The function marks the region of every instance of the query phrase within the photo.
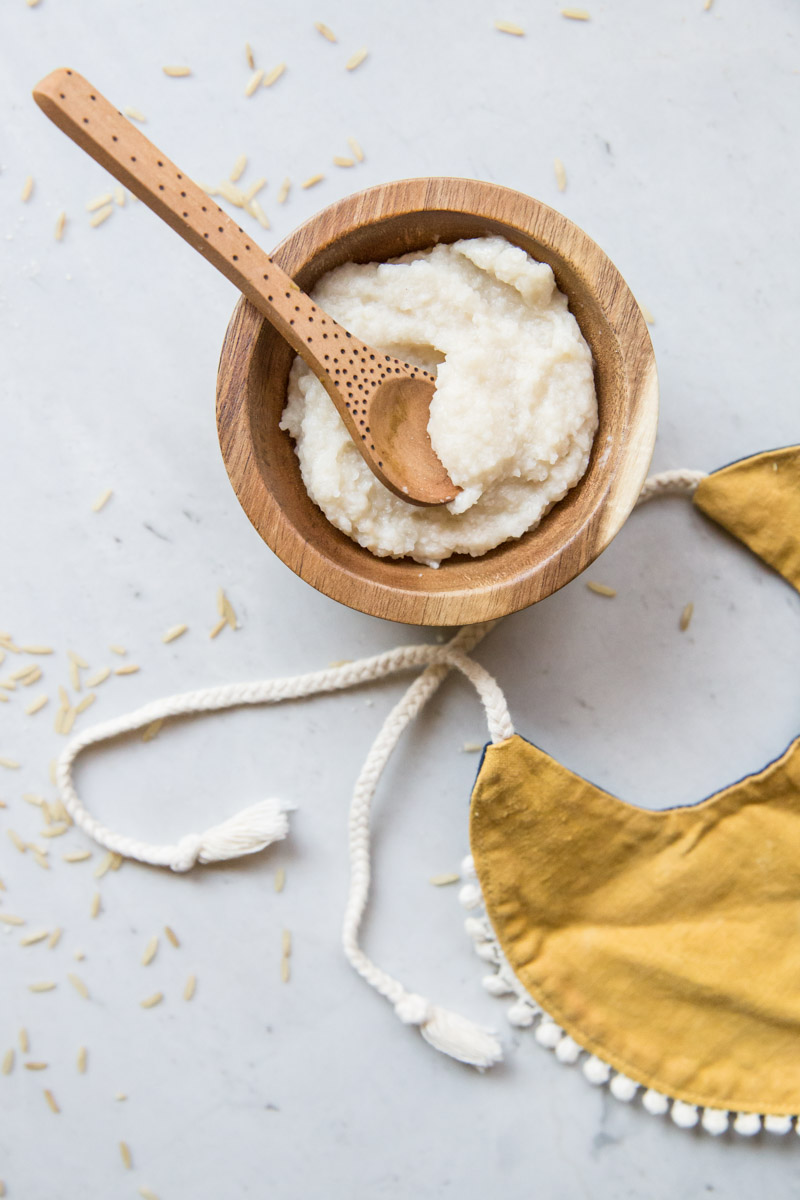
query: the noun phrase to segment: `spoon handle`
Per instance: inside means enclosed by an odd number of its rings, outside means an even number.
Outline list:
[[[345,405],[330,375],[324,352],[332,340],[339,346],[344,338],[349,339],[348,351],[363,345],[314,305],[311,300],[235,222],[77,72],[61,68],[49,74],[32,92],[36,103],[53,122],[228,278],[299,353],[321,380],[341,412]],[[345,409],[348,427],[355,423]]]

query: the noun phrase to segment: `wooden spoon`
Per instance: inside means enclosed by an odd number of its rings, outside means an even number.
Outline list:
[[[32,92],[36,103],[57,126],[139,198],[231,281],[302,357],[328,392],[366,463],[384,485],[401,498],[416,505],[442,505],[459,493],[434,451],[426,428],[436,381],[423,370],[376,351],[351,335],[319,307],[199,188],[77,72],[61,68],[44,78]]]

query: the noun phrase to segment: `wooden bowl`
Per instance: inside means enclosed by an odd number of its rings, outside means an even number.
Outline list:
[[[494,184],[451,178],[423,178],[380,185],[335,203],[307,221],[278,246],[272,257],[307,292],[326,271],[346,262],[382,261],[444,241],[499,234],[550,266],[593,353],[600,422],[587,473],[533,530],[479,557],[453,556],[435,570],[408,559],[377,558],[331,525],[305,491],[291,437],[278,429],[294,352],[246,300],[240,299],[227,330],[218,371],[217,419],[220,444],[227,471],[242,507],[264,541],[294,572],[324,594],[365,613],[410,624],[455,625],[500,617],[543,599],[574,578],[609,544],[634,506],[650,462],[656,431],[658,392],[654,355],[646,325],[634,298],[616,268],[593,241],[566,218],[532,198]]]

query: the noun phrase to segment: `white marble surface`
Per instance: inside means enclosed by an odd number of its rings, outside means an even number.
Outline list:
[[[313,668],[421,636],[338,607],[299,582],[261,543],[237,505],[218,454],[213,417],[215,367],[234,292],[139,204],[92,231],[83,206],[107,181],[32,105],[30,87],[55,65],[73,65],[116,101],[145,111],[148,133],[198,178],[221,178],[242,151],[270,182],[263,199],[277,240],[314,209],[352,190],[404,175],[452,173],[496,180],[554,203],[598,240],[651,311],[662,386],[662,413],[655,465],[708,467],[797,438],[799,10],[790,0],[645,3],[589,0],[591,23],[565,21],[556,2],[319,3],[48,0],[5,0],[0,18],[2,447],[0,628],[58,648],[37,691],[66,681],[68,647],[100,666],[121,641],[142,672],[103,684],[91,716],[107,717],[176,689]],[[61,854],[86,844],[76,831],[52,843],[50,874],[0,839],[0,909],[25,915],[28,929],[64,926],[60,946],[19,948],[19,930],[0,935],[0,1054],[24,1024],[46,1072],[0,1076],[0,1172],[10,1200],[128,1197],[147,1185],[163,1200],[221,1197],[540,1197],[544,1199],[796,1196],[800,1179],[798,1138],[709,1139],[620,1104],[506,1026],[502,1004],[484,994],[453,889],[431,889],[428,876],[454,867],[466,849],[466,810],[476,760],[459,748],[484,733],[475,698],[457,681],[444,688],[387,773],[376,813],[376,879],[367,948],[412,987],[506,1031],[507,1064],[482,1077],[435,1054],[350,972],[337,947],[346,883],[345,813],[351,786],[368,744],[401,685],[181,726],[146,747],[137,742],[93,757],[79,779],[91,808],[116,827],[162,840],[208,824],[266,793],[296,801],[289,842],[249,862],[179,877],[129,864],[101,881],[103,914],[90,921],[93,864],[65,865]],[[580,580],[538,607],[505,620],[478,655],[502,680],[520,730],[624,799],[657,807],[694,800],[772,758],[798,730],[799,597],[677,501],[635,515],[590,575],[620,589],[615,602],[589,594]],[[41,824],[22,792],[51,794],[47,764],[63,742],[52,730],[55,704],[28,718],[19,692],[0,710],[0,753],[20,759],[21,770],[0,772],[1,825],[34,840]],[[250,40],[262,67],[286,59],[290,69],[275,88],[246,101],[243,44]],[[209,642],[217,586],[227,588],[243,627]],[[179,952],[163,943],[151,967],[138,964],[146,941],[168,921],[181,935]],[[326,182],[276,206],[278,181],[321,171]],[[282,927],[295,934],[293,979],[282,986],[277,970]],[[368,158],[350,172],[327,166],[355,134]],[[92,998],[88,1004],[65,981],[77,949]],[[527,27],[524,40],[493,31],[496,16]],[[697,607],[689,633],[677,633],[677,616],[688,599]],[[189,62],[191,79],[166,79],[162,63]],[[167,648],[160,634],[182,620],[191,632]],[[363,43],[371,56],[351,75],[343,63]],[[553,157],[565,161],[569,189],[556,192]],[[312,29],[323,18],[341,38],[331,47]],[[71,218],[61,245],[51,232],[62,207]],[[199,978],[191,1006],[179,999],[188,972]],[[136,1169],[125,1173],[116,1147],[128,1141]],[[166,1003],[144,1012],[138,1001],[160,988]],[[99,516],[90,504],[108,486],[115,496]],[[34,996],[29,983],[55,978],[57,991]],[[37,182],[29,205],[18,200],[27,173]],[[79,1044],[90,1050],[86,1075],[73,1066]],[[63,1109],[54,1117],[41,1096],[46,1085]],[[277,866],[288,870],[284,894],[272,891]]]

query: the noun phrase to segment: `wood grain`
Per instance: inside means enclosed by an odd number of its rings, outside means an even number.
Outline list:
[[[35,101],[56,125],[135,194],[233,283],[309,365],[332,399],[350,435],[369,467],[384,485],[400,497],[417,504],[443,504],[459,494],[431,446],[427,428],[435,381],[424,370],[367,346],[319,308],[218,205],[77,72],[64,68],[52,72],[33,91]]]
[[[477,558],[456,555],[434,570],[407,559],[378,559],[331,525],[305,492],[291,438],[279,428],[293,352],[245,300],[238,305],[227,330],[218,372],[218,434],[225,464],[240,503],[262,538],[293,571],[324,594],[368,614],[415,625],[453,625],[487,620],[521,609],[550,595],[584,570],[615,536],[635,504],[650,463],[656,432],[658,393],[655,360],[645,321],[622,277],[601,249],[580,229],[552,209],[525,195],[493,184],[439,177],[392,182],[349,197],[313,216],[277,247],[272,256],[306,291],[327,271],[345,262],[381,261],[443,241],[499,234],[551,266],[593,353],[600,422],[586,475],[532,531]]]

